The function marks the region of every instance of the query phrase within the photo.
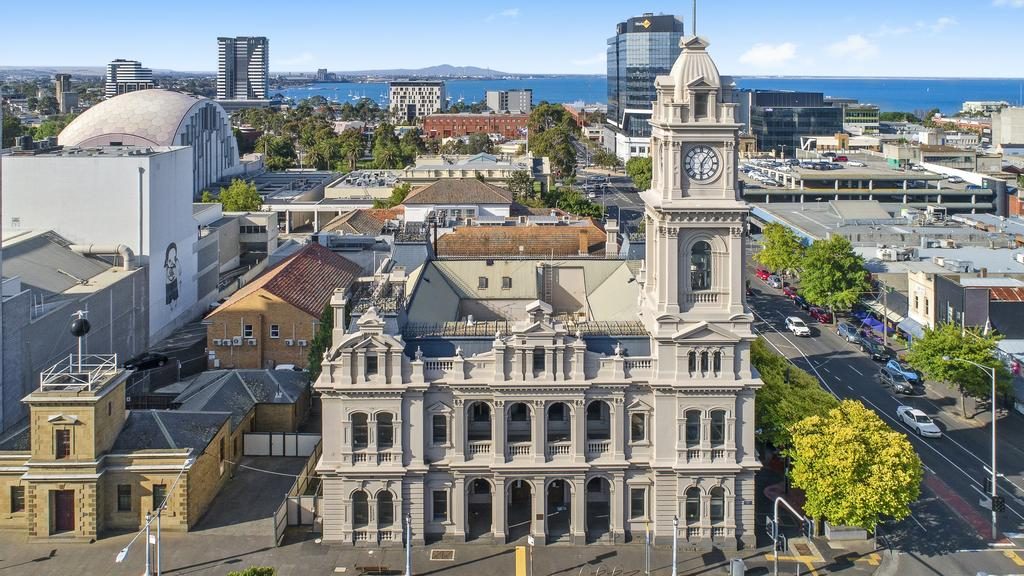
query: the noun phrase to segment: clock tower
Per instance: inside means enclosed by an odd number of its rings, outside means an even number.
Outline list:
[[[656,373],[650,382],[659,413],[674,413],[674,450],[658,454],[653,466],[662,482],[655,485],[666,500],[674,497],[679,509],[663,517],[688,518],[686,535],[721,546],[754,544],[754,471],[760,467],[754,448],[754,401],[761,382],[750,368],[753,316],[746,308],[744,275],[745,237],[749,208],[740,199],[737,186],[739,124],[735,117],[737,107],[729,98],[703,38],[692,36],[680,38],[682,51],[668,76],[658,76],[651,123],[652,188],[641,193],[645,204],[646,254],[641,273],[640,316],[650,335]]]

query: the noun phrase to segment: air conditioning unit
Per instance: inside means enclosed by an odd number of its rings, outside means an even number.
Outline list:
[[[298,346],[301,347],[306,347],[308,344],[309,343],[305,340],[298,340]]]
[[[232,337],[232,346],[241,346],[242,344],[242,336]]]
[[[214,339],[213,341],[213,345],[217,346],[221,346],[222,344],[222,339]]]
[[[247,339],[247,344],[250,346],[256,346],[257,342],[257,340],[255,339]]]
[[[285,345],[290,347],[293,346],[294,346],[294,340],[292,339],[286,339],[285,341]]]
[[[1024,253],[1019,253],[1014,256],[1015,260],[1019,263],[1024,264]]]

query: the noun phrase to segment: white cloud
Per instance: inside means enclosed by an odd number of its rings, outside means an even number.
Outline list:
[[[571,64],[578,67],[590,67],[599,64],[605,64],[607,59],[607,51],[600,51],[591,56],[583,58],[571,60]]]
[[[1020,8],[1024,7],[1024,0],[993,0],[992,5],[999,7],[1004,6],[1008,6],[1016,8]]]
[[[859,34],[853,34],[838,42],[832,44],[827,47],[827,51],[831,56],[839,58],[844,58],[861,61],[868,60],[877,56],[879,52],[879,48],[863,36]]]
[[[897,26],[895,27],[883,24],[875,31],[868,36],[881,38],[884,37],[896,37],[903,36],[912,31],[911,28],[904,26]]]
[[[298,55],[286,58],[275,59],[275,65],[280,66],[294,66],[310,64],[315,61],[315,56],[309,52],[305,52]]]
[[[929,22],[917,21],[916,25],[919,29],[926,30],[933,34],[937,34],[942,32],[949,28],[958,24],[958,21],[954,18],[946,16],[942,16],[933,21]],[[1024,5],[1024,0],[1010,0],[1013,2],[1021,2],[1021,5]]]
[[[760,68],[774,68],[783,66],[796,57],[796,53],[797,45],[791,42],[785,42],[778,44],[757,43],[745,52],[739,58],[740,62]]]
[[[519,8],[509,8],[493,14],[488,15],[485,19],[486,22],[490,22],[500,18],[514,18],[518,17],[519,13]]]

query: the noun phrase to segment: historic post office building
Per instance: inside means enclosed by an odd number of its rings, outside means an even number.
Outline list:
[[[744,234],[748,213],[736,187],[738,124],[704,40],[687,36],[670,75],[658,77],[652,122],[653,181],[645,193],[646,256],[644,262],[598,258],[548,259],[439,259],[380,278],[373,296],[350,302],[337,292],[333,343],[316,386],[323,396],[323,456],[317,468],[323,480],[323,540],[350,543],[401,542],[404,518],[410,517],[414,542],[441,540],[511,542],[533,535],[538,543],[640,543],[649,528],[659,543],[671,541],[674,516],[679,519],[679,537],[692,548],[754,544],[754,473],[760,466],[754,447],[754,400],[760,381],[750,367],[751,317],[744,302]]]

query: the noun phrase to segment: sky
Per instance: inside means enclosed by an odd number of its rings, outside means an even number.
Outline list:
[[[34,2],[11,2],[2,13],[9,22],[0,49],[0,66],[103,66],[115,57],[139,60],[148,68],[184,71],[215,71],[217,36],[253,35],[270,37],[271,72],[330,70],[335,71],[422,67],[443,64],[485,67],[512,73],[605,74],[606,39],[613,35],[616,23],[644,12],[682,14],[686,33],[691,34],[691,2],[585,0],[494,0],[484,3],[331,0],[245,1],[176,0],[169,2],[50,0],[44,14]],[[711,42],[710,51],[722,74],[743,75],[943,77],[1024,77],[1024,66],[1018,57],[1020,23],[1024,21],[1024,0],[860,0],[856,2],[813,3],[806,0],[700,0],[697,31]]]

